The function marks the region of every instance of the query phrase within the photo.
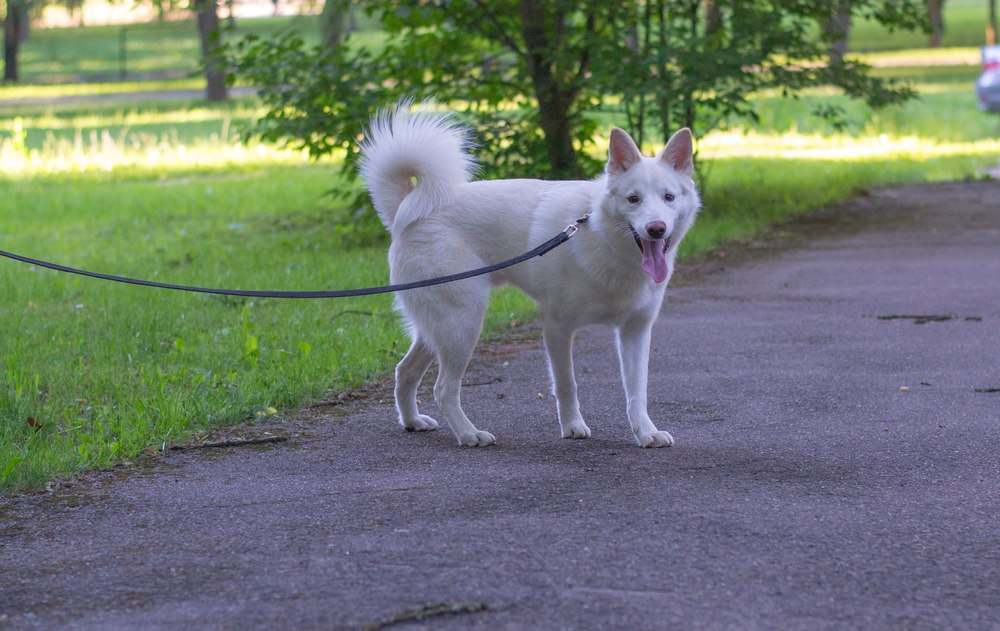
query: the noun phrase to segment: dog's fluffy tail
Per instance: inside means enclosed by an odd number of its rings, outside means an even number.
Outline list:
[[[411,223],[428,216],[434,209],[447,202],[456,186],[468,181],[475,168],[475,161],[467,150],[470,144],[467,132],[448,115],[411,111],[410,104],[405,102],[392,109],[380,111],[371,122],[361,149],[360,171],[381,220],[391,232],[398,232]]]

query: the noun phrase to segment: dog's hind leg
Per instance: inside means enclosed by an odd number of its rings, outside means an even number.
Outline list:
[[[419,413],[416,396],[419,384],[434,358],[434,352],[420,339],[419,335],[415,335],[413,342],[408,352],[396,367],[395,399],[400,423],[406,431],[424,431],[438,429],[438,422],[430,417]]]
[[[461,297],[463,304],[456,310],[454,305],[441,304],[445,309],[440,318],[434,318],[424,330],[430,337],[437,355],[439,370],[434,389],[435,398],[447,423],[461,446],[487,446],[495,443],[495,437],[489,432],[478,430],[467,417],[462,408],[460,395],[461,381],[480,335],[489,289],[488,285],[483,284],[480,291],[469,291],[467,286]]]
[[[549,360],[549,365],[553,388],[557,403],[557,411],[563,438],[591,438],[591,431],[584,421],[580,412],[577,391],[577,386],[573,367],[572,350],[574,331],[568,331],[559,323],[544,323],[543,328],[543,336]]]

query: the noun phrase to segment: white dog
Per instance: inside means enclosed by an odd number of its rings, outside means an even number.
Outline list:
[[[405,283],[466,271],[510,259],[543,243],[587,213],[590,218],[570,241],[542,257],[477,278],[398,293],[397,303],[412,337],[412,346],[396,368],[395,399],[401,425],[408,431],[434,430],[439,423],[418,411],[416,395],[421,378],[436,357],[440,368],[433,392],[442,414],[462,446],[485,446],[495,443],[495,436],[472,425],[460,404],[460,383],[479,337],[491,286],[512,283],[537,300],[563,438],[586,438],[592,435],[579,410],[572,355],[574,333],[587,324],[605,324],[615,327],[629,422],[636,441],[643,447],[671,446],[673,436],[656,428],[647,412],[647,375],[652,325],[660,310],[678,246],[695,217],[701,203],[693,181],[692,138],[688,128],[676,132],[656,158],[644,158],[629,135],[616,127],[611,133],[606,173],[593,181],[494,180],[469,181],[476,163],[468,152],[468,134],[446,115],[412,111],[404,105],[374,118],[362,148],[361,172],[378,213],[393,238],[388,254],[392,283]]]

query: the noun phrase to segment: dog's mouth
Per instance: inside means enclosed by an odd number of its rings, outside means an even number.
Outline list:
[[[671,243],[670,234],[662,239],[646,239],[640,236],[630,223],[629,228],[636,243],[642,254],[642,269],[657,283],[662,283],[667,277],[669,271],[665,255]]]
[[[643,239],[631,225],[629,225],[630,230],[637,246],[639,247],[640,251],[644,251],[643,241],[655,244],[655,243],[662,242],[662,251],[665,253],[669,248],[671,241],[671,239],[669,235],[663,239],[657,240],[649,240]]]

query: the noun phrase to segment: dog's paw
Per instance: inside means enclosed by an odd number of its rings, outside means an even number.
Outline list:
[[[460,446],[479,447],[485,447],[493,444],[497,441],[492,434],[488,432],[477,430],[473,430],[473,431],[458,437],[458,442]]]
[[[400,423],[407,432],[436,430],[439,425],[437,421],[431,417],[421,414],[414,418],[409,420],[401,420]]]
[[[654,431],[648,434],[636,434],[636,440],[640,446],[645,448],[668,447],[674,445],[674,440],[670,433],[663,431]]]
[[[568,439],[583,439],[590,438],[592,434],[590,429],[582,420],[578,420],[566,425],[562,426],[562,437]]]

